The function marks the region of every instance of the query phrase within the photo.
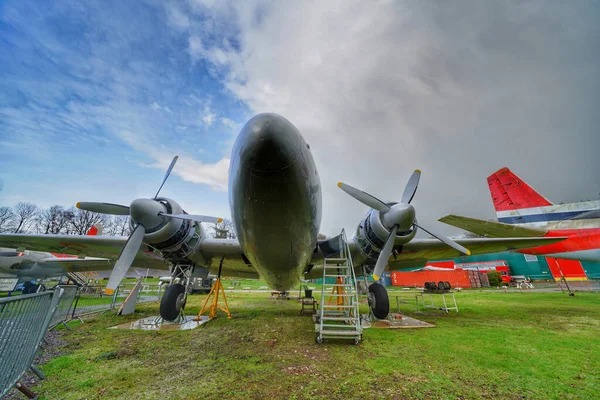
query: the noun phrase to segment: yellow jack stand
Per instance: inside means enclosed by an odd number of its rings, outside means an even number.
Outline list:
[[[340,306],[344,306],[344,301],[342,297],[340,296],[329,296],[328,295],[329,299],[326,304],[330,304],[332,305],[336,304]],[[340,286],[334,286],[331,293],[332,295],[336,295],[336,294],[340,295],[345,293],[344,289]],[[337,277],[336,280],[336,285],[343,284],[344,282],[344,278],[342,277]]]
[[[214,319],[216,316],[218,309],[219,309],[226,313],[229,319],[233,318],[229,310],[223,286],[219,277],[216,281],[203,305],[201,310],[197,316],[193,321],[199,321],[201,315],[210,310],[208,315],[210,319]],[[224,307],[218,306],[219,293],[222,292],[222,297],[225,305]],[[213,296],[212,300],[209,305],[209,302],[211,296]]]

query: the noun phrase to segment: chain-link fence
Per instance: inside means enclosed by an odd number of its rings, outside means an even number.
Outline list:
[[[31,367],[37,349],[48,327],[61,298],[64,290],[57,287],[55,290],[40,293],[0,299],[0,398],[21,378],[25,371]]]

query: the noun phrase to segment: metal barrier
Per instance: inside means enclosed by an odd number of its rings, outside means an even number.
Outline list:
[[[0,397],[7,393],[17,382],[27,369],[31,368],[38,347],[49,325],[55,310],[63,293],[63,289],[58,288],[53,291],[0,299]]]
[[[80,287],[72,308],[71,319],[79,319],[86,315],[115,310],[123,303],[133,288],[134,284],[124,284],[117,287],[113,295],[108,295],[104,294],[104,286],[86,286]],[[137,303],[156,301],[160,300],[161,290],[161,285],[153,285],[143,284],[138,296]]]
[[[74,285],[59,285],[55,287],[63,289],[63,293],[57,306],[57,308],[51,320],[49,329],[52,329],[58,325],[62,323],[65,327],[65,328],[69,329],[66,323],[70,318],[70,312],[74,301],[78,291],[78,287]]]

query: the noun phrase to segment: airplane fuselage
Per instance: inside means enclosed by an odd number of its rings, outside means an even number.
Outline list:
[[[318,173],[308,145],[294,126],[287,119],[275,114],[260,114],[249,120],[240,133],[233,148],[229,173],[229,198],[232,216],[239,242],[245,255],[271,287],[278,290],[286,290],[295,286],[305,271],[315,249],[321,220],[321,188]]]

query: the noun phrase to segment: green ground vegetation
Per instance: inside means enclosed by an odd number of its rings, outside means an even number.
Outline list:
[[[62,335],[67,344],[61,350],[63,354],[40,366],[48,378],[34,388],[44,399],[118,398],[279,399],[416,398],[506,398],[513,399],[579,398],[584,399],[597,398],[600,391],[600,294],[579,293],[573,298],[560,293],[465,291],[456,294],[460,312],[446,314],[436,309],[417,315],[413,291],[390,293],[393,309],[396,305],[395,295],[401,296],[401,309],[405,314],[436,324],[435,328],[388,330],[370,328],[364,331],[364,341],[356,347],[345,341],[330,341],[320,345],[315,344],[314,324],[310,316],[300,316],[300,304],[294,300],[274,300],[266,293],[231,293],[227,295],[233,319],[222,316],[192,331],[164,332],[114,330],[107,327],[157,314],[157,303],[140,304],[135,315],[122,317],[106,314],[90,319]],[[195,295],[188,298],[187,315],[197,313],[207,295]]]

